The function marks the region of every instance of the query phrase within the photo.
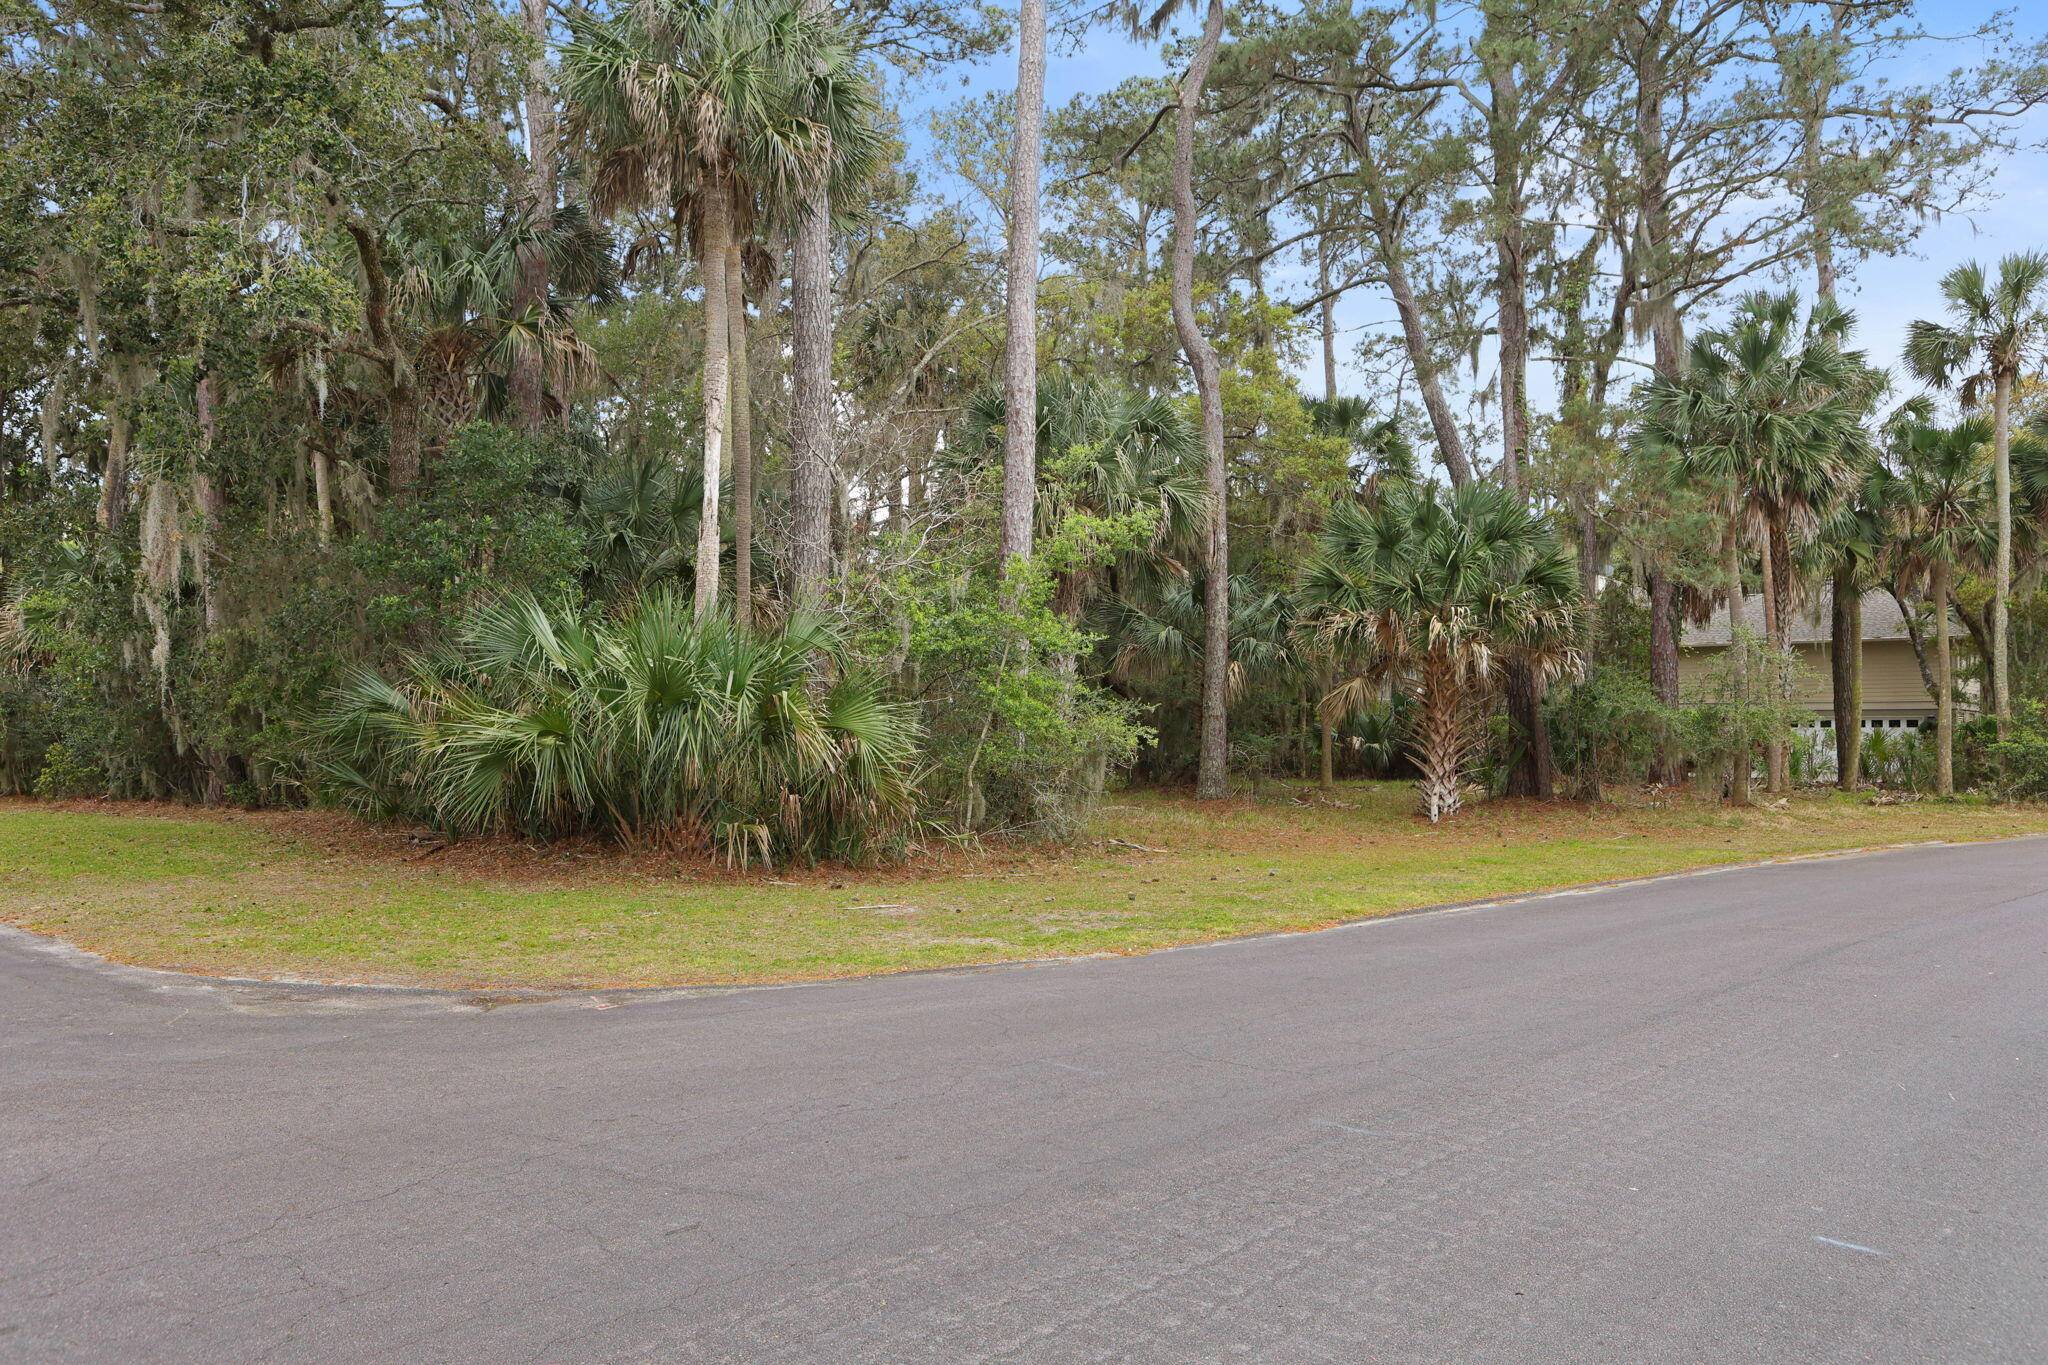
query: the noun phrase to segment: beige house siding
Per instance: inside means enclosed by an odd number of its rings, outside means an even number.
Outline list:
[[[1922,679],[1910,641],[1904,640],[1867,641],[1863,648],[1863,706],[1865,717],[1930,717],[1935,707]],[[1831,645],[1825,642],[1792,646],[1801,661],[1801,674],[1795,692],[1796,701],[1822,715],[1832,715]],[[1722,664],[1723,646],[1689,646],[1681,649],[1678,669],[1682,696],[1696,696]]]

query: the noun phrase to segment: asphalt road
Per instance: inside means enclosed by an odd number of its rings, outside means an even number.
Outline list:
[[[219,986],[91,964],[18,934],[0,939],[0,1355],[10,1359],[744,1360],[2039,1360],[2048,1357],[2048,841],[1791,864],[1129,959],[631,1000],[586,996],[489,1007],[446,997]]]

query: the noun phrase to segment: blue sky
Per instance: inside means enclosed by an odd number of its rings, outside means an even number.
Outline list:
[[[1863,263],[1844,289],[1844,300],[1860,317],[1859,341],[1875,362],[1896,367],[1906,328],[1913,318],[1937,314],[1939,277],[1954,265],[1973,258],[1990,262],[2009,252],[2048,248],[2048,154],[2037,145],[2010,157],[1998,172],[1991,198],[1963,213],[1929,225],[1908,257]],[[1130,76],[1164,72],[1160,45],[1134,43],[1117,30],[1102,28],[1054,53],[1048,67],[1048,104],[1056,106],[1078,95],[1105,92]],[[926,146],[921,126],[931,111],[964,96],[1009,88],[1014,82],[1014,52],[933,75],[901,108],[915,155]],[[1339,305],[1338,324],[1345,343],[1355,342],[1360,331],[1390,327],[1392,306],[1373,289],[1348,294]],[[1954,42],[1917,68],[1902,66],[1894,73],[1900,82],[1930,79],[1989,55],[1978,42]],[[1922,20],[1951,33],[1975,27],[1998,8],[1975,0],[1946,3],[1923,4]],[[1340,345],[1340,386],[1351,392],[1366,388],[1352,344]],[[2022,129],[2023,142],[2048,143],[2048,114],[2038,110]],[[2023,10],[2017,17],[2020,36],[2030,38],[2048,29],[2048,17],[2030,18]],[[1304,374],[1313,393],[1321,391],[1320,360],[1312,356]],[[1541,403],[1548,398],[1548,375],[1532,374],[1532,398]],[[927,167],[927,186],[944,196],[951,187]]]

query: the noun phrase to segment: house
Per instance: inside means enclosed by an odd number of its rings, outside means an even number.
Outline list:
[[[1864,730],[1915,730],[1933,721],[1936,707],[1922,674],[1912,637],[1897,602],[1888,592],[1868,592],[1863,599],[1862,721]],[[1787,631],[1788,642],[1802,664],[1793,699],[1815,712],[1815,730],[1833,729],[1831,590],[1824,584],[1804,605],[1796,607]],[[1704,626],[1688,626],[1681,635],[1679,677],[1682,694],[1695,693],[1718,668],[1730,637],[1728,608],[1722,603]],[[1764,633],[1763,603],[1760,594],[1749,594],[1743,605],[1743,625],[1761,637]],[[1958,623],[1954,628],[1957,640],[1967,639]],[[1931,628],[1924,645],[1932,650]]]

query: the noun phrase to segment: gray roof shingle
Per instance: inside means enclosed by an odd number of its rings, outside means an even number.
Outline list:
[[[1792,644],[1822,644],[1832,640],[1832,585],[1822,585],[1802,606],[1795,606],[1787,637]],[[1897,603],[1887,591],[1874,591],[1864,594],[1862,602],[1863,636],[1865,642],[1908,639],[1908,633]],[[1703,626],[1686,625],[1681,637],[1681,647],[1711,647],[1728,645],[1731,635],[1726,604],[1717,605],[1711,619]],[[1748,594],[1743,602],[1742,624],[1760,637],[1764,634],[1764,612],[1761,594]]]

